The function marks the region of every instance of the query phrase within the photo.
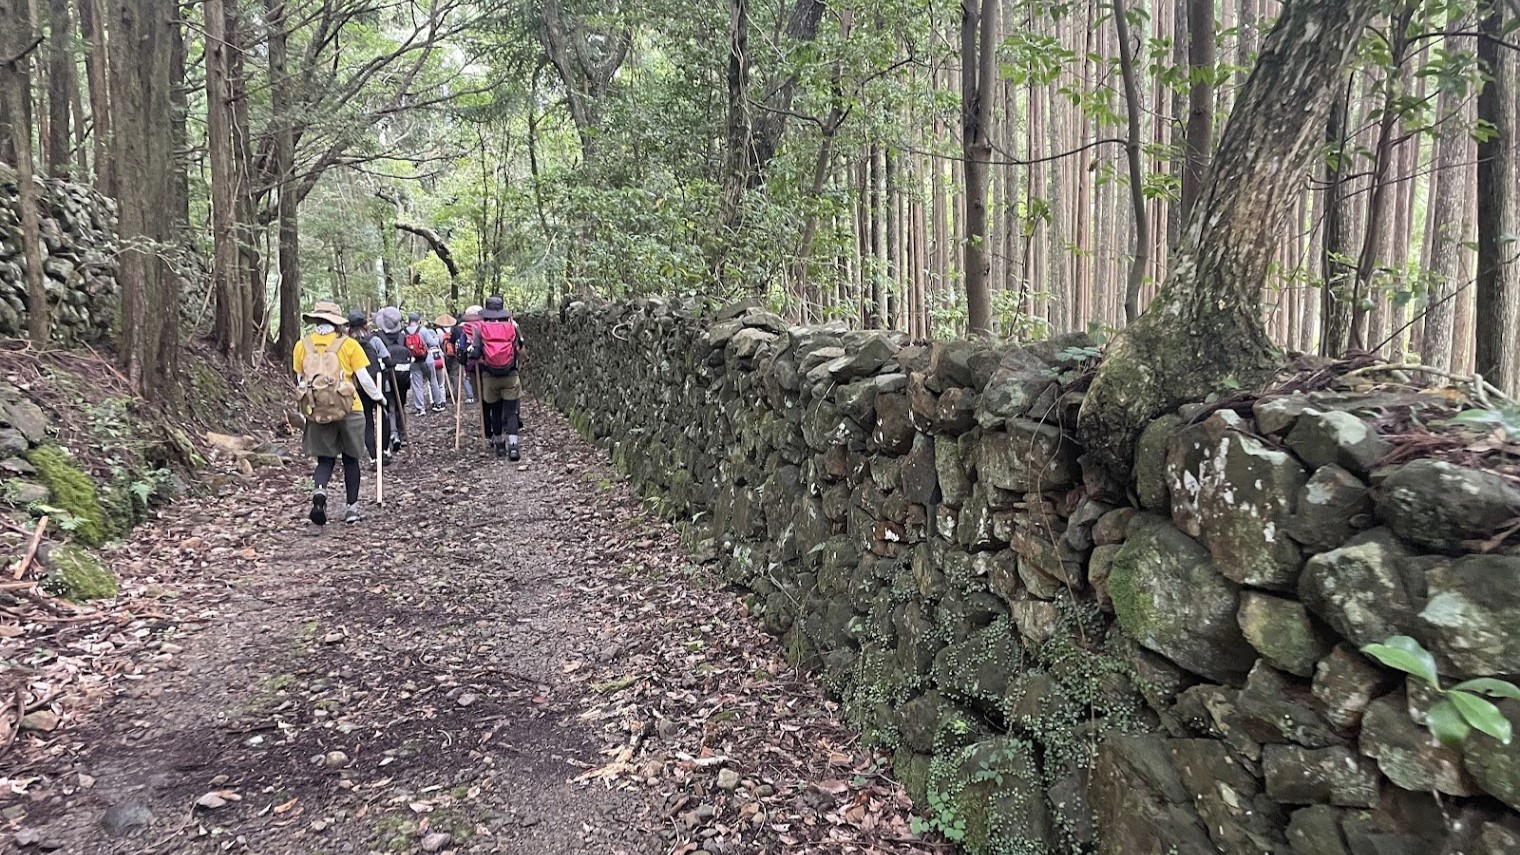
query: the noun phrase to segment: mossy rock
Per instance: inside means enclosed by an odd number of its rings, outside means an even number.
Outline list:
[[[52,549],[46,562],[52,571],[41,582],[42,588],[50,594],[75,602],[111,598],[119,595],[119,584],[114,574],[87,551],[73,545],[65,545]]]
[[[110,527],[101,506],[99,494],[96,485],[66,450],[54,445],[44,445],[31,450],[27,456],[28,461],[36,468],[39,480],[49,489],[52,503],[76,519],[79,523],[72,532],[87,545],[98,546],[106,539]]]

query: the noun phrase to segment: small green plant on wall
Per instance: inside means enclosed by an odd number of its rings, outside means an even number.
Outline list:
[[[1495,704],[1479,695],[1520,700],[1520,688],[1506,681],[1492,678],[1476,678],[1459,683],[1449,689],[1441,687],[1434,657],[1416,640],[1407,636],[1392,636],[1384,642],[1365,645],[1361,651],[1386,666],[1403,672],[1428,684],[1440,698],[1427,712],[1427,729],[1444,745],[1458,745],[1464,742],[1472,730],[1477,729],[1508,746],[1512,738],[1512,726]]]

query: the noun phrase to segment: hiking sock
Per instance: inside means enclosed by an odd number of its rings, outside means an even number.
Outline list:
[[[308,518],[312,524],[319,526],[325,525],[327,520],[326,507],[326,499],[325,490],[319,487],[313,492],[311,509]]]

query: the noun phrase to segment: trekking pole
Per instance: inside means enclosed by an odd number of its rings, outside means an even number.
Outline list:
[[[376,506],[383,506],[383,478],[384,458],[386,451],[382,444],[383,430],[382,432],[383,419],[386,415],[384,401],[374,402],[377,412],[374,419],[375,431],[376,465]]]
[[[456,435],[454,448],[457,452],[460,448],[462,435],[462,414],[463,398],[462,391],[467,369],[463,366],[460,366],[455,392],[456,424]]]
[[[399,438],[405,435],[405,420],[404,403],[401,398],[395,367],[390,365],[386,370],[390,373],[391,384],[394,425]]]

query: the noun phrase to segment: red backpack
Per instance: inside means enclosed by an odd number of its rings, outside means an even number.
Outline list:
[[[515,323],[508,321],[485,321],[480,324],[477,332],[481,345],[482,363],[488,368],[508,373],[516,369],[517,347],[517,329]]]
[[[420,332],[408,334],[405,339],[405,345],[415,358],[421,358],[427,355],[427,347],[425,342]]]

